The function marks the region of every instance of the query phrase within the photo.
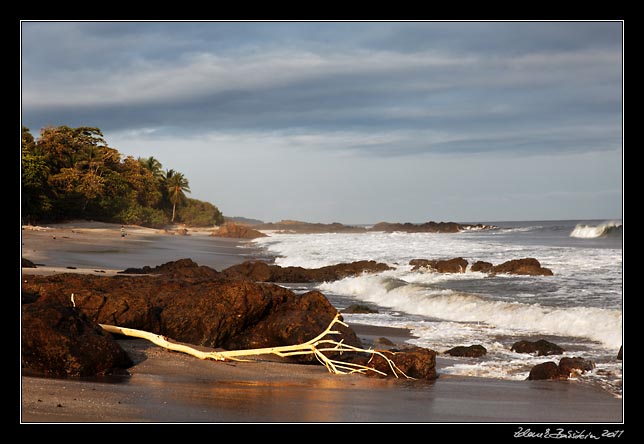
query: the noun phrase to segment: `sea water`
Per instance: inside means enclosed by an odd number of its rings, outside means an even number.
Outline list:
[[[409,343],[433,349],[445,357],[439,373],[520,380],[526,379],[533,365],[551,360],[557,362],[564,356],[585,358],[595,362],[595,369],[575,378],[583,383],[598,384],[618,397],[622,396],[622,361],[615,358],[623,341],[623,232],[621,221],[531,221],[527,222],[492,222],[498,229],[465,231],[457,233],[414,233],[392,232],[293,234],[271,232],[269,237],[257,239],[255,243],[274,256],[276,265],[312,268],[360,260],[373,260],[391,265],[392,270],[315,284],[314,288],[322,291],[339,310],[356,303],[368,304],[379,312],[371,314],[343,314],[346,322],[409,328],[415,337]],[[462,256],[470,265],[479,260],[496,265],[509,260],[532,257],[554,272],[553,276],[490,275],[468,269],[465,273],[449,274],[411,270],[410,259],[449,259]],[[564,347],[564,355],[540,357],[512,352],[511,347],[515,341],[545,339]],[[488,350],[483,358],[450,358],[441,353],[455,346],[480,344]],[[293,288],[303,292],[312,288],[301,286]]]

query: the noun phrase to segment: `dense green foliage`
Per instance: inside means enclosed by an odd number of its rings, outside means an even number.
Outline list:
[[[23,223],[52,222],[74,219],[83,219],[157,227],[179,222],[192,226],[207,226],[223,224],[224,217],[218,208],[210,203],[188,198],[185,194],[190,192],[188,179],[181,173],[171,169],[163,171],[161,163],[153,157],[134,159],[131,155],[123,158],[117,150],[108,146],[99,128],[87,127],[72,128],[65,126],[44,128],[36,141],[28,128],[22,127],[21,162],[21,191]]]

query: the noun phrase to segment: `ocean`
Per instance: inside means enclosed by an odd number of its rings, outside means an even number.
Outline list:
[[[621,221],[575,221],[485,222],[500,228],[491,230],[474,230],[455,233],[418,233],[386,232],[298,234],[267,232],[270,236],[253,242],[274,257],[276,265],[312,268],[360,260],[373,260],[386,263],[396,269],[376,274],[368,274],[310,286],[300,285],[288,287],[296,291],[321,290],[339,311],[355,303],[370,305],[378,313],[342,315],[346,322],[408,328],[416,338],[408,342],[438,351],[442,361],[440,373],[517,380],[525,380],[534,365],[551,360],[557,362],[564,356],[585,358],[595,362],[595,369],[575,378],[579,383],[599,385],[617,397],[622,397],[622,361],[615,358],[623,342],[623,230]],[[475,261],[486,261],[496,265],[508,260],[535,257],[542,266],[553,270],[554,276],[490,275],[469,270]],[[466,273],[448,274],[411,270],[410,259],[449,259],[460,256],[470,262]],[[565,351],[564,355],[540,357],[512,352],[511,347],[515,341],[545,339],[561,346]],[[456,345],[483,345],[488,352],[483,358],[452,358],[441,353]]]

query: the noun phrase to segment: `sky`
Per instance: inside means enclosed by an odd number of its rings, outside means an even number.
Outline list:
[[[21,123],[36,136],[46,126],[99,127],[107,143],[125,156],[157,158],[165,168],[181,172],[190,181],[190,197],[214,203],[226,216],[241,216],[269,221],[292,219],[311,222],[359,224],[387,222],[622,219],[623,206],[623,21],[342,21],[299,22],[175,21],[22,21],[21,26]]]

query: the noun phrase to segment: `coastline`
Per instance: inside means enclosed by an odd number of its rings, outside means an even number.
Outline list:
[[[56,379],[21,375],[21,421],[29,423],[56,422],[225,422],[230,423],[261,422],[360,422],[523,423],[527,422],[618,423],[623,421],[623,401],[599,389],[578,384],[573,381],[509,381],[442,375],[434,382],[371,378],[359,375],[331,375],[321,366],[291,364],[272,359],[227,363],[207,362],[185,355],[166,351],[142,340],[120,340],[137,364],[129,370],[131,375],[116,383],[114,378],[86,380]],[[73,272],[113,274],[128,267],[154,266],[173,260],[189,257],[199,263],[220,270],[262,254],[261,250],[250,247],[243,241],[210,237],[208,230],[189,230],[188,235],[136,227],[127,227],[127,237],[120,238],[120,225],[83,222],[55,225],[46,230],[30,229],[22,232],[22,256],[40,265],[36,268],[22,268],[22,273],[35,274]],[[356,324],[351,326],[367,345],[382,337],[401,345],[410,337],[409,330]],[[441,358],[437,357],[437,369],[440,375]]]

